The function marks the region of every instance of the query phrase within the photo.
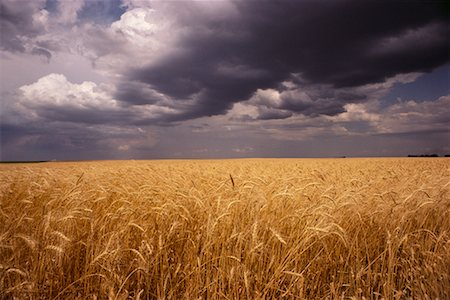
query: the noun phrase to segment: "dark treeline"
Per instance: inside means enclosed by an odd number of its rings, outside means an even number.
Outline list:
[[[0,163],[8,164],[21,163],[40,163],[49,162],[47,161],[0,161]]]
[[[423,154],[419,155],[408,155],[408,157],[439,157],[439,155],[437,154]],[[445,157],[450,157],[450,154],[446,154],[446,155],[443,156]]]

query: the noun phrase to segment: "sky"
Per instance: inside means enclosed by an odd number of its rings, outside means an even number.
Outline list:
[[[193,158],[388,156],[405,156],[409,154],[450,154],[450,28],[449,7],[445,1],[347,0],[313,1],[275,1],[271,0],[237,1],[68,0],[0,0],[1,43],[0,48],[0,157],[1,161]]]

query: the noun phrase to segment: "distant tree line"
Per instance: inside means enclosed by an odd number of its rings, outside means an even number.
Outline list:
[[[439,157],[439,155],[437,154],[423,154],[419,155],[408,155],[408,157]],[[450,154],[446,154],[446,155],[443,156],[445,157],[450,157]]]

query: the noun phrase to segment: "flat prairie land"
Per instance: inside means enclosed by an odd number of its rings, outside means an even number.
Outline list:
[[[71,163],[7,164],[0,165],[0,299],[304,299],[338,299],[342,298],[393,299],[450,299],[450,158],[374,158],[370,159],[267,159],[75,162]]]

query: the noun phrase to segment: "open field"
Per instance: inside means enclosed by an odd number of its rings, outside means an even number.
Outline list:
[[[450,159],[445,158],[373,159],[266,159],[195,161],[133,161],[22,164],[0,165],[0,298],[37,299],[77,298],[82,299],[177,299],[346,298],[350,297],[374,299],[450,299]]]

